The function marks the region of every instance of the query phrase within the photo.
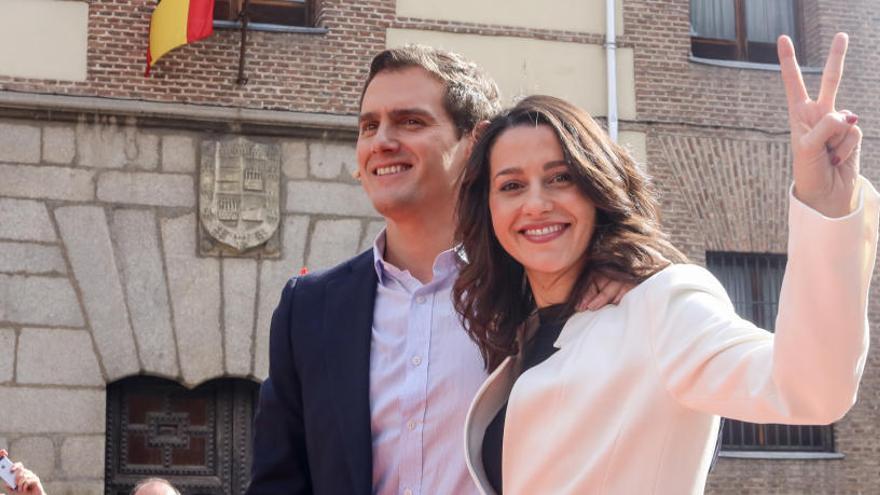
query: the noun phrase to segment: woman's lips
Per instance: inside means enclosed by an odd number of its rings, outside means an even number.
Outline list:
[[[528,240],[532,242],[541,243],[552,241],[562,235],[570,226],[570,224],[564,223],[556,223],[550,224],[529,226],[518,231]]]

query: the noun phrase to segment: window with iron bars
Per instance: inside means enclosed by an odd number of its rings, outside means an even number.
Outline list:
[[[739,315],[762,328],[773,331],[779,303],[779,296],[786,263],[785,255],[721,252],[708,252],[706,258],[707,267],[719,280],[727,291]],[[833,426],[801,426],[770,424],[763,425],[725,419],[722,432],[721,451],[834,452]]]

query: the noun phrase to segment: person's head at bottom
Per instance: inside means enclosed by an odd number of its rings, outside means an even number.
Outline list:
[[[131,491],[131,495],[180,495],[180,492],[167,480],[160,478],[148,478],[139,482]]]
[[[454,289],[457,310],[465,317],[468,331],[480,347],[488,368],[493,370],[506,356],[515,354],[517,347],[516,331],[535,309],[562,303],[570,315],[598,275],[636,285],[672,262],[686,262],[686,257],[673,247],[659,228],[657,204],[645,174],[622,147],[616,145],[585,111],[561,99],[548,96],[530,96],[492,120],[476,142],[464,171],[457,209],[457,238],[469,260],[463,265]]]

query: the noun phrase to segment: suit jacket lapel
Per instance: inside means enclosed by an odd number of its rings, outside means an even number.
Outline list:
[[[372,440],[370,423],[369,380],[371,334],[377,279],[371,250],[352,260],[350,272],[328,281],[323,333],[325,340],[324,355],[333,395],[340,428],[346,448],[341,454],[347,457],[353,483],[352,494],[368,494],[372,492]]]

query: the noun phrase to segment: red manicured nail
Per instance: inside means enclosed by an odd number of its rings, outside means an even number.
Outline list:
[[[837,156],[836,155],[831,157],[831,164],[834,166],[838,165],[840,163],[841,159]]]
[[[857,123],[859,119],[860,118],[856,115],[854,114],[850,114],[846,116],[846,122],[849,124],[853,125]]]

